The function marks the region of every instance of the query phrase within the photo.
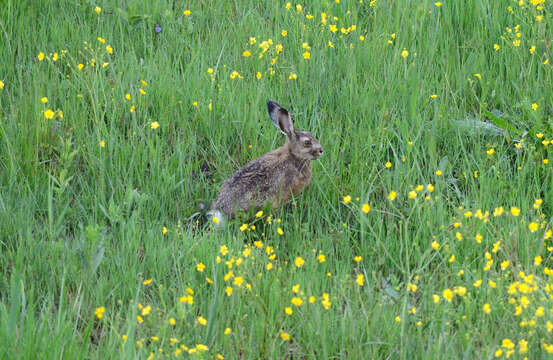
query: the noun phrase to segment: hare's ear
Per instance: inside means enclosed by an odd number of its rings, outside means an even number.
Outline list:
[[[293,122],[287,110],[281,107],[278,103],[271,101],[270,100],[267,104],[269,114],[275,126],[283,133],[289,137],[291,137],[294,132]]]

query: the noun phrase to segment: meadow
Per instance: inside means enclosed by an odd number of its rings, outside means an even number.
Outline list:
[[[225,1],[3,0],[0,13],[0,359],[152,359],[169,358],[228,359],[405,359],[424,358],[531,359],[553,357],[553,182],[550,159],[553,147],[551,38],[553,7],[551,0],[459,1],[319,0],[303,3],[243,0]],[[274,100],[292,112],[296,128],[313,132],[326,152],[314,163],[312,184],[284,206],[233,219],[220,231],[205,215],[223,182],[241,166],[285,142],[267,116],[266,101]]]

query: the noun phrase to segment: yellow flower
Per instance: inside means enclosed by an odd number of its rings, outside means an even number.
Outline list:
[[[418,196],[417,195],[416,191],[410,191],[408,195],[408,198],[410,199],[414,199]]]
[[[143,285],[144,285],[146,286],[151,284],[153,280],[151,279],[147,279],[143,281]]]
[[[290,334],[289,334],[285,332],[281,331],[280,335],[283,340],[285,341],[289,341],[291,337]]]
[[[296,80],[298,77],[296,73],[291,72],[289,75],[288,79],[291,79]]]
[[[42,103],[46,103],[48,102],[48,98],[46,97],[42,97],[41,100]],[[3,87],[3,83],[2,86],[0,86],[1,89]]]
[[[483,309],[484,313],[489,314],[491,312],[491,308],[490,304],[487,303],[483,305]]]
[[[435,174],[438,176],[440,176],[444,173],[440,170],[436,170]]]
[[[306,59],[310,59],[310,53],[307,51],[302,54],[304,58],[304,59],[308,60]]]
[[[196,349],[199,351],[205,351],[209,350],[208,346],[201,344],[196,344]]]
[[[364,284],[364,275],[362,274],[358,274],[355,281],[356,281],[356,282],[359,286],[363,286]]]
[[[84,68],[84,64],[81,63],[77,65],[78,70],[82,70]]]
[[[317,261],[320,263],[322,263],[326,261],[326,258],[324,254],[319,254],[317,257]]]
[[[227,335],[231,333],[231,329],[227,327],[226,329],[225,327],[224,334],[225,335]]]
[[[45,54],[42,52],[40,52],[37,56],[37,57],[39,61],[43,61],[45,57]]]
[[[107,53],[111,55],[112,53],[113,55],[113,48],[109,45],[107,45],[106,48]]]
[[[282,36],[285,37],[287,36],[287,31],[286,30],[282,30],[281,33]]]
[[[436,2],[433,4],[437,7],[439,7],[443,4],[440,2]]]
[[[251,56],[251,52],[247,50],[242,53],[242,54],[244,57],[248,57]]]
[[[349,195],[345,196],[343,198],[344,205],[345,203],[346,205],[350,203],[351,201],[351,196]]]
[[[240,230],[243,232],[247,230],[248,228],[248,224],[247,223],[243,224],[241,227],[240,225]]]
[[[436,241],[433,241],[431,244],[432,249],[436,251],[438,251],[440,247],[440,243]]]
[[[395,322],[399,322],[397,323],[401,322],[401,318],[398,316],[395,317]]]
[[[103,37],[98,37],[97,40],[101,43],[105,43],[105,39],[101,38]]]
[[[293,311],[291,307],[285,307],[285,313],[288,315],[292,315]]]
[[[144,320],[143,319],[140,315],[137,315],[136,318],[138,322],[139,323],[143,323]]]
[[[279,226],[277,229],[277,233],[282,236],[283,235],[283,231]]]
[[[539,266],[542,262],[542,257],[540,256],[536,256],[534,259],[534,265]]]
[[[225,256],[228,254],[228,247],[226,245],[222,245],[219,250],[222,255]]]
[[[442,295],[446,301],[451,302],[454,294],[453,293],[448,287],[447,289],[443,290]]]
[[[171,317],[169,320],[169,324],[172,326],[175,326],[176,325],[176,321],[175,319]]]
[[[362,256],[355,256],[354,259],[354,261],[358,263],[362,261],[363,257],[362,259]]]
[[[477,77],[480,81],[482,77],[480,73],[475,73],[474,76]]]
[[[55,114],[51,109],[47,109],[44,113],[45,118],[47,119],[51,119],[53,118]]]
[[[198,323],[201,325],[205,326],[207,324],[207,320],[201,316],[200,315],[197,319]]]
[[[392,163],[388,161],[388,162],[385,163],[385,167],[387,168],[391,168],[392,167]]]
[[[152,122],[151,125],[151,129],[155,129],[154,130],[158,128],[159,126],[159,122],[155,121],[156,122]]]
[[[476,281],[473,283],[474,288],[475,287],[477,287],[481,286],[482,282],[482,280],[480,279]]]
[[[100,307],[96,308],[96,309],[94,313],[97,317],[99,319],[101,319],[102,318],[105,311],[105,307],[101,306],[103,307]]]
[[[511,207],[511,214],[516,217],[519,216],[520,212],[520,209],[517,207]]]
[[[100,7],[96,6],[94,9],[94,11],[98,14],[100,14],[102,10]]]
[[[485,152],[489,155],[493,155],[495,151],[494,152],[494,148],[492,148],[488,150]]]
[[[199,272],[203,272],[206,267],[202,262],[198,263],[196,266],[196,270]]]
[[[100,147],[104,148],[105,147],[105,143],[104,140],[101,140],[99,144],[100,146]]]
[[[291,303],[294,305],[298,307],[302,305],[303,304],[303,300],[300,298],[298,297],[294,297],[291,299]]]
[[[189,10],[184,10],[183,14],[186,16],[190,16],[191,15],[191,11]]]
[[[391,191],[388,196],[388,199],[392,201],[396,199],[397,195],[398,194],[394,191]]]
[[[305,263],[304,259],[301,257],[296,257],[295,261],[294,262],[295,266],[299,268],[303,266]]]
[[[531,106],[532,110],[536,111],[538,109],[538,105],[537,103],[533,103]]]
[[[405,49],[401,52],[401,55],[404,59],[408,57],[409,56],[409,52]]]
[[[433,301],[434,303],[438,303],[440,300],[440,299],[439,295],[435,294],[433,294]]]
[[[368,213],[369,213],[371,209],[370,205],[369,205],[365,203],[365,204],[362,205],[362,211],[367,214]]]
[[[229,75],[231,79],[235,79],[236,78],[240,79],[244,78],[238,73],[240,72],[234,71]]]
[[[531,222],[528,227],[531,232],[534,232],[538,230],[538,224],[534,222]]]
[[[321,305],[327,310],[329,309],[332,303],[331,302],[329,296],[329,294],[325,292],[322,296]]]
[[[507,269],[509,265],[509,261],[507,260],[506,260],[502,262],[501,263],[500,265],[502,270],[506,270]]]
[[[143,308],[141,314],[143,315],[141,316],[146,316],[150,314],[151,310],[151,306],[147,306]]]
[[[235,285],[239,287],[243,284],[244,280],[241,276],[238,276],[234,278],[233,283]]]

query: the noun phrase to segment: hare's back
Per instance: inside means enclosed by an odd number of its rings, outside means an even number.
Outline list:
[[[251,206],[258,207],[263,206],[272,195],[273,190],[281,180],[279,174],[276,164],[270,162],[263,156],[247,164],[241,168],[228,179],[222,186],[214,206],[226,213],[233,213],[237,210],[247,211]]]

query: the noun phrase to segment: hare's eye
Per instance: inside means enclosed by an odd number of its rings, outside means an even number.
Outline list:
[[[305,146],[311,146],[312,144],[313,143],[309,140],[305,140],[304,143]]]

